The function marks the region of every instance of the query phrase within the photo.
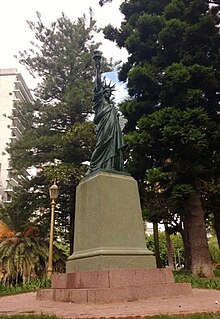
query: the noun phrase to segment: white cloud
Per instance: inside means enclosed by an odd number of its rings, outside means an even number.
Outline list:
[[[126,86],[126,84],[122,83],[116,83],[115,100],[118,104],[119,103],[123,101],[126,97],[128,97]]]

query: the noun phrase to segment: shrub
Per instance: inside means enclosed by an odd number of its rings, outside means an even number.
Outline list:
[[[220,290],[220,278],[216,277],[213,279],[204,278],[192,276],[189,272],[182,272],[174,271],[173,274],[174,274],[175,282],[186,282],[191,283],[191,284],[193,288],[214,289]]]
[[[28,292],[35,291],[42,288],[50,288],[51,284],[50,280],[46,279],[37,279],[24,284],[17,285],[13,286],[13,285],[8,286],[4,286],[4,285],[0,283],[0,296],[4,296],[9,295],[24,293]]]

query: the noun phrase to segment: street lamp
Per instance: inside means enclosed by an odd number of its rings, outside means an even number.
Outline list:
[[[56,204],[56,200],[58,197],[58,186],[54,183],[49,189],[49,193],[51,201],[51,216],[50,233],[49,252],[48,261],[47,278],[50,279],[53,271],[53,246],[54,228],[54,215]]]

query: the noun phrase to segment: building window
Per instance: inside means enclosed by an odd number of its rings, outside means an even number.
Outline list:
[[[6,194],[6,202],[11,202],[12,200],[12,196],[8,194]]]

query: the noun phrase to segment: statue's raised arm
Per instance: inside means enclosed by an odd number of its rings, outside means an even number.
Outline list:
[[[101,66],[100,68],[101,62],[100,64],[101,58],[101,53],[99,51],[95,51],[93,57],[93,58],[95,62],[96,71],[95,86],[95,90],[98,91],[100,90],[102,86],[101,75]]]
[[[96,51],[93,56],[95,63],[96,73],[94,95],[93,101],[94,103],[93,110],[94,108],[94,122],[96,125],[96,146],[91,158],[90,165],[89,173],[101,170],[113,171],[124,171],[122,152],[122,149],[124,145],[123,137],[119,123],[118,118],[117,112],[113,103],[112,104],[111,96],[114,88],[111,84],[107,85],[105,81],[102,83],[101,72],[101,53],[98,51]]]

